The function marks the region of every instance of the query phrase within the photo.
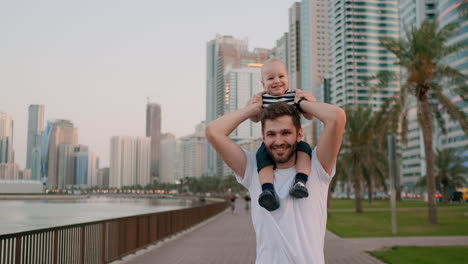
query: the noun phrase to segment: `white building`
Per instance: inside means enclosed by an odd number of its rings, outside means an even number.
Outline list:
[[[394,55],[380,44],[379,38],[384,37],[399,38],[399,11],[398,0],[364,1],[348,1],[332,0],[330,7],[332,34],[331,48],[332,56],[332,66],[331,103],[339,106],[354,105],[358,104],[369,105],[375,110],[379,109],[382,104],[386,99],[399,90],[399,81],[391,82],[385,87],[372,92],[371,88],[376,85],[377,80],[368,81],[382,70],[398,74],[400,70],[394,63],[396,59]]]
[[[224,114],[236,111],[244,107],[252,96],[264,90],[261,83],[261,64],[252,64],[254,65],[239,69],[227,69],[224,79],[225,85]],[[243,139],[252,139],[261,137],[260,123],[254,123],[250,120],[246,120],[231,133],[231,138],[240,140]]]
[[[161,146],[160,161],[160,178],[161,182],[166,183],[175,183],[176,179],[176,172],[175,170],[177,162],[177,145],[176,140],[174,135],[170,133],[162,134]]]
[[[207,163],[206,161],[206,157],[207,141],[204,133],[205,123],[203,122],[198,125],[194,134],[180,138],[178,140],[177,147],[178,147],[176,176],[176,180],[187,177],[200,177],[205,175]]]
[[[13,136],[13,121],[11,117],[6,113],[0,111],[0,163],[14,163]]]
[[[109,178],[109,187],[114,188],[120,188],[124,186],[132,186],[138,184],[144,186],[150,183],[150,168],[149,164],[150,154],[150,145],[151,139],[147,137],[115,136],[111,138]]]

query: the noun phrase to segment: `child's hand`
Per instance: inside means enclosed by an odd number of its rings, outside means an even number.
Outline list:
[[[295,98],[294,100],[296,104],[299,100],[299,99],[304,98],[308,101],[312,102],[316,102],[316,98],[312,94],[299,89],[295,89]]]
[[[255,113],[249,118],[252,122],[256,122],[255,123],[260,121],[260,114],[262,110],[263,102],[263,97],[261,96],[267,92],[263,91],[254,95],[248,102],[247,105],[247,107],[251,107],[255,108]]]
[[[308,101],[312,102],[316,102],[316,98],[312,94],[299,89],[294,90],[296,91],[295,99],[294,100],[296,104],[301,98],[305,98]],[[308,113],[304,113],[303,115],[307,120],[311,120],[315,117],[312,114]]]

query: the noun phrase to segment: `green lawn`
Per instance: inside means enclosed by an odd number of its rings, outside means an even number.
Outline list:
[[[343,199],[331,199],[330,205],[332,210],[337,209],[339,210],[346,209],[354,210],[355,206],[355,200]],[[397,203],[397,208],[409,208],[422,207],[427,208],[427,203],[423,201],[419,200],[405,200]],[[364,209],[383,208],[390,208],[390,201],[386,200],[374,200],[370,205],[367,200],[363,200],[363,205]],[[467,206],[467,204],[460,203],[456,203],[450,204],[445,205],[441,203],[438,203],[438,206],[443,207],[460,207]]]
[[[438,216],[439,224],[434,226],[428,223],[426,203],[418,202],[403,202],[404,206],[401,206],[397,214],[398,231],[397,236],[441,236],[468,235],[468,216],[463,215],[468,211],[468,204],[458,204],[438,207]],[[364,207],[364,213],[355,213],[354,210],[347,211],[343,211],[345,203],[351,201],[340,201],[340,203],[335,203],[339,209],[333,211],[333,205],[328,220],[327,228],[338,235],[344,237],[377,237],[392,236],[391,231],[391,215],[388,202],[380,201],[376,203],[374,208]],[[408,206],[413,203],[413,206]]]
[[[420,264],[455,263],[465,263],[468,259],[468,247],[457,246],[441,247],[401,247],[397,246],[390,249],[372,252],[369,253],[387,263],[396,264],[404,264],[408,263],[415,264]]]

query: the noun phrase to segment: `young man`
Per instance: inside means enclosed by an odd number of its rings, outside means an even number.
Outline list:
[[[262,126],[263,140],[268,151],[276,163],[276,168],[274,177],[276,186],[280,186],[277,191],[281,204],[280,209],[271,212],[264,209],[254,202],[251,209],[253,225],[256,233],[257,241],[256,263],[324,263],[324,255],[323,251],[327,214],[326,206],[328,186],[335,171],[335,165],[340,146],[346,120],[345,113],[341,108],[327,104],[302,100],[304,92],[296,93],[295,101],[298,109],[310,114],[324,123],[324,129],[316,148],[312,151],[311,170],[307,187],[310,191],[310,198],[297,200],[289,195],[290,187],[293,183],[295,176],[296,148],[303,135],[299,115],[296,109],[284,103],[276,103],[263,110],[261,122]],[[238,181],[248,189],[251,195],[255,197],[259,195],[261,189],[256,164],[255,154],[243,150],[233,141],[229,138],[229,134],[242,122],[262,111],[262,92],[253,97],[247,106],[237,111],[223,116],[209,124],[206,129],[206,134],[209,141],[226,163],[236,174]]]

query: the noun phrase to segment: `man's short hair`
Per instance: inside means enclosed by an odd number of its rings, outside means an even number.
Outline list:
[[[289,105],[287,103],[283,102],[276,102],[278,103],[274,103],[263,109],[261,116],[261,121],[262,133],[264,132],[265,124],[266,120],[274,120],[282,116],[291,116],[292,120],[293,123],[297,130],[298,132],[301,128],[301,125],[299,112],[298,111],[295,106]]]

